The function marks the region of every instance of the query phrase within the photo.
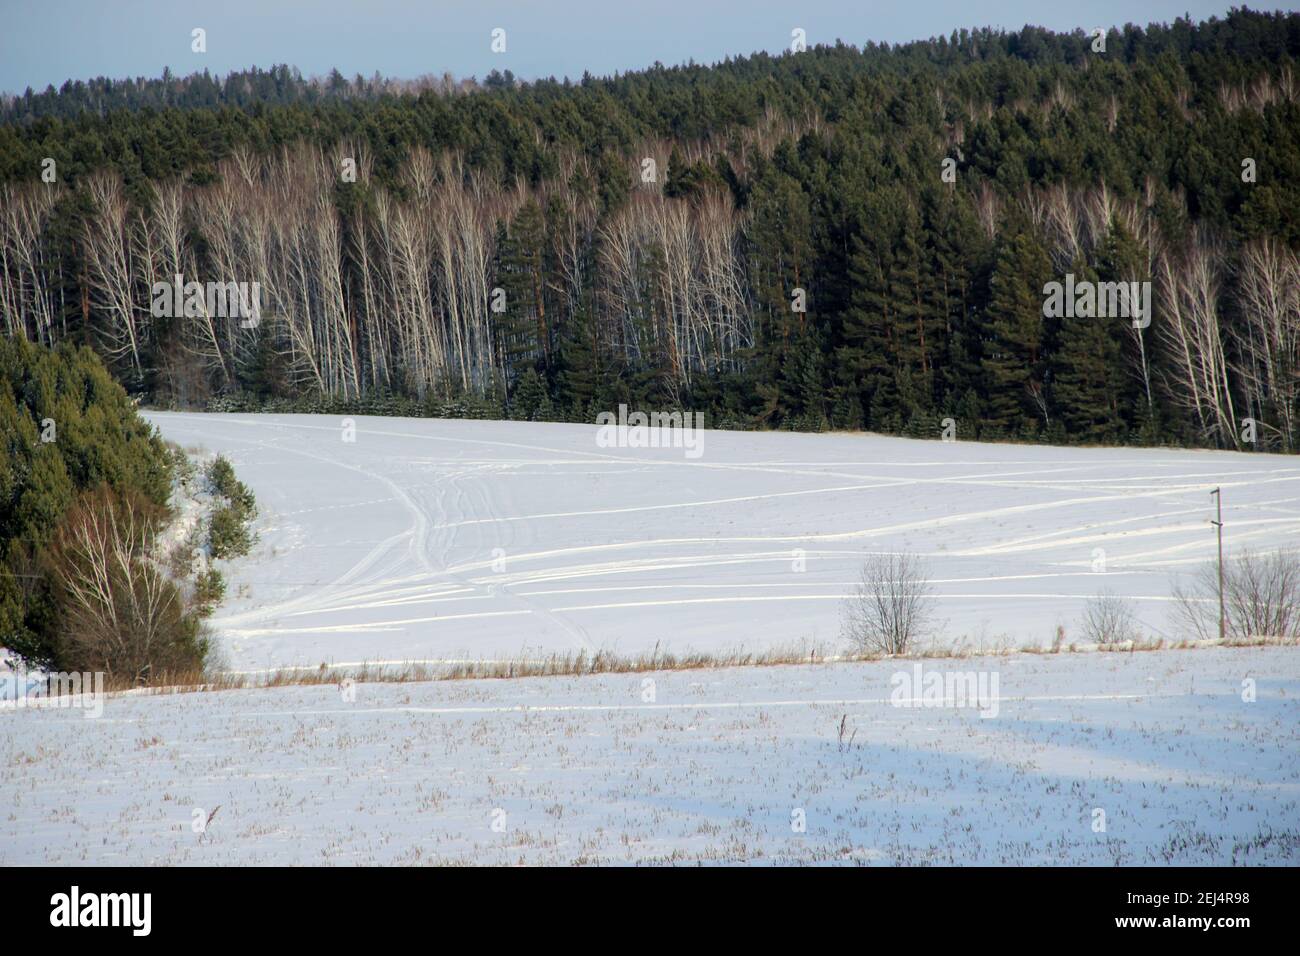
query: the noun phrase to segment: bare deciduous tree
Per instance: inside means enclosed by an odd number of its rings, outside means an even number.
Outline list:
[[[1233,639],[1279,638],[1290,639],[1300,638],[1300,561],[1295,553],[1280,549],[1262,554],[1246,551],[1225,562],[1223,583],[1227,635]],[[1174,626],[1181,632],[1206,640],[1218,638],[1218,571],[1216,563],[1206,563],[1193,572],[1190,582],[1178,582],[1172,590],[1175,601],[1173,609]]]
[[[105,171],[87,179],[87,189],[96,213],[86,219],[84,245],[93,298],[107,321],[102,326],[102,343],[113,356],[127,360],[136,376],[142,373],[141,354],[145,329],[141,327],[136,295],[136,268],[133,264],[132,219],[120,176]]]
[[[1082,626],[1083,633],[1089,642],[1104,645],[1124,643],[1138,638],[1133,603],[1108,591],[1104,591],[1091,599],[1085,604]]]
[[[1221,255],[1217,246],[1199,229],[1178,255],[1171,251],[1159,257],[1156,268],[1156,282],[1162,308],[1160,332],[1173,372],[1165,386],[1170,402],[1185,409],[1196,423],[1203,439],[1213,443],[1237,446],[1236,416],[1229,380],[1229,361],[1219,311],[1221,276]]]
[[[133,682],[146,679],[151,673],[186,669],[202,658],[188,653],[198,624],[187,620],[185,601],[179,589],[153,561],[158,515],[146,501],[120,496],[105,487],[84,496],[61,525],[50,552],[63,603],[61,639],[64,646],[62,656],[78,669],[102,671],[112,678]]]
[[[6,183],[0,190],[0,310],[6,334],[53,344],[55,338],[54,319],[56,308],[53,299],[44,236],[51,214],[60,194],[60,187],[49,185],[17,186]]]
[[[1300,256],[1275,239],[1247,243],[1240,257],[1237,303],[1242,321],[1234,325],[1233,335],[1239,360],[1236,364],[1237,379],[1246,393],[1248,406],[1258,420],[1268,442],[1290,453],[1299,439],[1297,417],[1300,406]]]
[[[924,563],[918,556],[908,553],[873,555],[867,559],[855,594],[847,600],[843,609],[842,634],[856,647],[864,651],[892,654],[906,653],[928,630],[932,620],[932,590]]]

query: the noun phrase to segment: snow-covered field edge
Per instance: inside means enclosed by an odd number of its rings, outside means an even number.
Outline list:
[[[1290,647],[1219,648],[1142,653],[1033,655],[729,668],[563,677],[273,687],[213,693],[114,696],[96,720],[73,708],[0,712],[0,758],[17,771],[0,783],[0,863],[97,864],[766,863],[1135,865],[1294,864],[1300,856],[1300,658]]]

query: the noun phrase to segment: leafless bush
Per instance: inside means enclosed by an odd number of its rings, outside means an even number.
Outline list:
[[[1223,586],[1227,637],[1236,640],[1264,638],[1300,639],[1300,562],[1295,554],[1280,550],[1261,554],[1247,550],[1224,562]],[[1175,626],[1203,640],[1218,638],[1218,572],[1216,563],[1208,563],[1195,570],[1189,583],[1176,585],[1173,590],[1175,601],[1173,614]]]
[[[857,592],[843,605],[842,632],[845,638],[862,651],[895,654],[905,653],[928,628],[932,618],[932,592],[924,562],[912,553],[874,555],[865,562]]]
[[[1083,631],[1089,642],[1104,645],[1123,643],[1137,638],[1135,612],[1131,602],[1108,591],[1104,591],[1088,601],[1084,608]]]
[[[105,672],[110,680],[137,683],[148,681],[156,672],[189,670],[200,667],[207,644],[197,617],[190,614],[181,591],[152,560],[161,515],[156,507],[133,493],[120,494],[103,487],[82,496],[58,527],[47,558],[60,596],[59,661],[69,669]]]

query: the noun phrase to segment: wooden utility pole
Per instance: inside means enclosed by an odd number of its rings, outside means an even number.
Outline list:
[[[1218,585],[1219,607],[1219,634],[1221,643],[1226,640],[1226,623],[1224,595],[1223,546],[1223,529],[1221,499],[1221,488],[1216,488],[1210,494],[1216,498],[1216,515],[1217,519],[1210,522],[1216,526],[1218,541]]]

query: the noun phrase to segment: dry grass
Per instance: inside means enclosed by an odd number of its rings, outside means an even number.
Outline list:
[[[489,659],[466,659],[349,665],[322,664],[317,667],[289,667],[266,672],[244,672],[163,674],[148,687],[108,686],[108,690],[165,693],[294,686],[336,685],[347,679],[359,683],[393,683],[537,677],[562,677],[609,674],[877,660],[883,656],[878,654],[831,655],[817,648],[800,647],[759,652],[736,651],[719,653],[693,652],[679,655],[656,649],[639,655],[622,655],[607,651],[546,654],[542,656]]]
[[[358,683],[401,683],[575,676],[714,669],[869,662],[887,659],[920,660],[1004,657],[1019,653],[1039,655],[1095,653],[1130,653],[1227,647],[1300,646],[1300,640],[1282,637],[1253,637],[1248,639],[1208,640],[1134,640],[1109,644],[1079,643],[992,648],[939,646],[894,655],[872,652],[831,653],[820,647],[801,646],[757,652],[735,651],[718,653],[694,652],[678,655],[657,649],[638,655],[622,655],[607,651],[546,654],[542,656],[489,659],[467,659],[290,667],[264,672],[163,673],[147,687],[107,681],[105,690],[151,695],[296,686],[338,685],[348,680]]]

